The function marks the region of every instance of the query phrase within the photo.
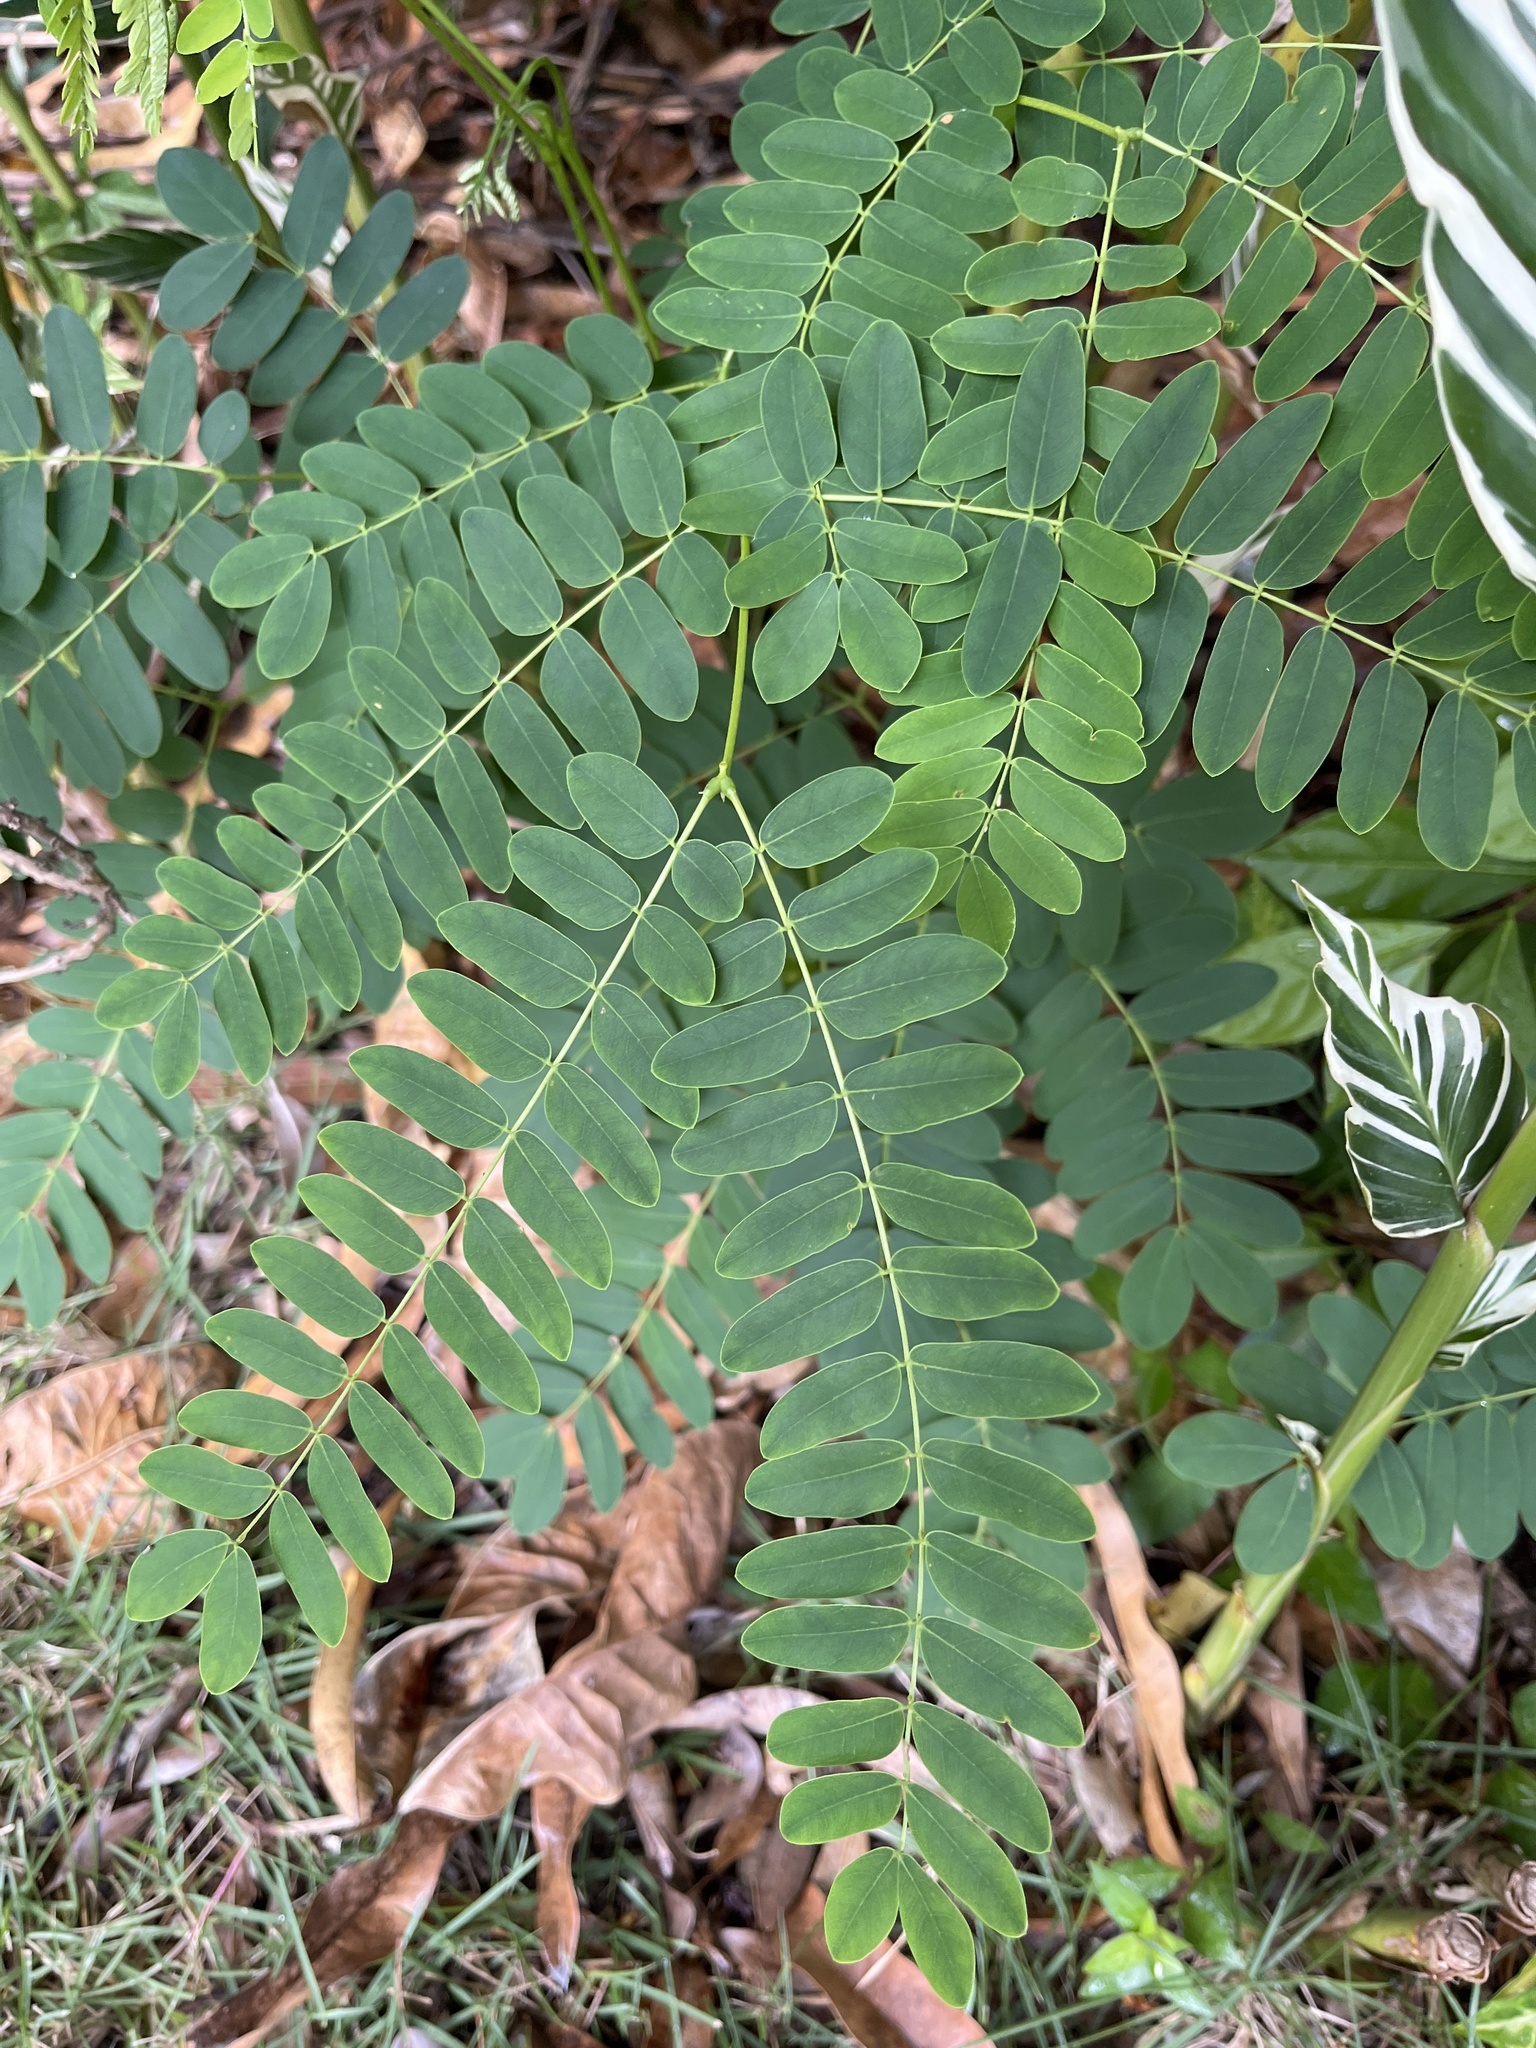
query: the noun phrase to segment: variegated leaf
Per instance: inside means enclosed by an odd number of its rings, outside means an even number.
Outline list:
[[[1412,193],[1427,211],[1422,270],[1433,320],[1435,372],[1445,419],[1467,494],[1511,570],[1528,585],[1536,582],[1536,290],[1523,196],[1529,185],[1528,141],[1536,111],[1536,58],[1530,0],[1387,0],[1377,12],[1387,70],[1387,104]]]
[[[1298,890],[1320,940],[1321,958],[1313,979],[1328,1012],[1323,1044],[1330,1071],[1349,1100],[1345,1140],[1374,1221],[1390,1237],[1413,1237],[1437,1233],[1461,1223],[1467,1201],[1493,1167],[1523,1117],[1527,1093],[1504,1025],[1484,1006],[1417,994],[1384,975],[1364,929],[1303,889]]]

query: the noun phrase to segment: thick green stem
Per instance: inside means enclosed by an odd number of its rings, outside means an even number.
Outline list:
[[[1284,1573],[1247,1575],[1239,1582],[1184,1673],[1185,1691],[1193,1715],[1204,1721],[1220,1710],[1251,1655],[1295,1585],[1311,1555],[1469,1305],[1499,1249],[1536,1197],[1536,1115],[1534,1111],[1521,1126],[1462,1228],[1448,1235],[1423,1285],[1331,1441],[1315,1478],[1316,1506],[1307,1556]]]
[[[78,203],[78,195],[69,176],[40,132],[23,93],[19,91],[4,64],[0,62],[0,111],[14,128],[23,147],[50,193],[63,206],[73,212]]]
[[[12,295],[8,271],[0,254],[0,330],[19,356],[23,345],[23,339]]]

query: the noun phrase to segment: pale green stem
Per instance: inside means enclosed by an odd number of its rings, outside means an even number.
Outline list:
[[[1306,1556],[1287,1572],[1244,1575],[1183,1674],[1191,1714],[1204,1721],[1220,1711],[1251,1655],[1299,1579],[1310,1556],[1399,1418],[1430,1365],[1458,1324],[1501,1247],[1536,1196],[1536,1115],[1534,1111],[1520,1128],[1462,1227],[1447,1236],[1425,1281],[1334,1436],[1315,1476],[1315,1511]]]

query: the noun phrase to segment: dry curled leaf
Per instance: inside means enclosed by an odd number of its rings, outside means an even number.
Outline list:
[[[1527,1860],[1509,1873],[1504,1885],[1501,1903],[1504,1916],[1519,1933],[1526,1935],[1536,1934],[1536,1861]]]
[[[764,1760],[758,1742],[739,1724],[728,1724],[721,1730],[718,1746],[719,1768],[712,1770],[699,1791],[690,1799],[683,1823],[683,1833],[688,1839],[746,1813],[764,1782]]]
[[[1422,1909],[1379,1907],[1348,1930],[1351,1944],[1383,1959],[1421,1970],[1438,1982],[1486,1982],[1496,1947],[1478,1920],[1469,1914],[1457,1911],[1431,1913]]]
[[[415,105],[402,97],[376,107],[371,116],[371,131],[385,177],[393,182],[401,179],[422,154],[427,142],[427,130]]]
[[[609,1518],[590,1517],[597,1547],[610,1535],[619,1546],[595,1630],[542,1677],[492,1698],[414,1774],[399,1800],[400,1828],[384,1854],[342,1869],[323,1886],[305,1914],[300,1935],[316,1981],[325,1984],[388,1956],[431,1895],[450,1841],[462,1828],[495,1817],[524,1789],[533,1793],[533,1829],[540,1847],[538,1923],[553,1972],[563,1980],[574,1956],[581,1919],[570,1875],[570,1855],[588,1811],[620,1800],[653,1732],[674,1724],[695,1696],[693,1659],[671,1639],[688,1610],[718,1579],[742,1486],[755,1454],[755,1430],[733,1420],[682,1437],[670,1472],[649,1471]],[[387,1778],[407,1746],[418,1756],[426,1714],[422,1691],[444,1653],[478,1633],[494,1638],[498,1621],[463,1613],[447,1618],[447,1636],[417,1630],[420,1648],[369,1666],[358,1686],[365,1720],[393,1701],[402,1719],[399,1739],[369,1721],[365,1754]],[[307,1979],[292,1959],[209,2013],[192,2032],[193,2048],[248,2048],[304,2000]],[[560,1555],[578,1540],[570,1530],[543,1555],[502,1546],[493,1572],[479,1578],[465,1603],[480,1607],[493,1584],[501,1601],[516,1603],[518,1585],[537,1600],[574,1591],[582,1568]],[[491,1691],[505,1679],[505,1668],[487,1655],[476,1669]],[[500,1619],[522,1621],[521,1609],[509,1603]]]
[[[1446,1692],[1458,1690],[1475,1666],[1480,1655],[1484,1568],[1458,1543],[1438,1566],[1423,1571],[1399,1560],[1385,1560],[1374,1573],[1384,1617],[1409,1654],[1426,1665]]]
[[[1271,1630],[1268,1645],[1260,1647],[1251,1662],[1246,1704],[1267,1739],[1276,1774],[1266,1795],[1269,1806],[1305,1823],[1312,1818],[1313,1804],[1300,1628],[1293,1607],[1288,1605]]]
[[[664,1725],[692,1696],[695,1683],[692,1660],[657,1631],[624,1642],[572,1653],[548,1676],[481,1715],[412,1780],[400,1802],[402,1812],[429,1810],[455,1819],[461,1827],[496,1815],[520,1789],[556,1777],[593,1805],[616,1803],[628,1777],[627,1750]]]
[[[505,1604],[497,1611],[484,1608],[407,1630],[374,1654],[357,1676],[354,1707],[358,1769],[397,1800],[415,1771],[459,1732],[466,1721],[544,1675],[535,1629],[536,1615],[545,1604],[584,1594],[589,1582],[581,1567],[563,1557],[522,1553],[518,1572],[502,1572],[495,1584]]]
[[[811,1882],[785,1917],[785,1938],[800,1987],[827,1997],[844,2029],[863,2048],[965,2048],[988,2037],[975,2017],[941,2002],[910,1957],[886,1940],[860,1963],[843,1967],[831,1960],[822,1931],[826,1895]],[[783,1970],[779,1936],[749,1929],[725,1929],[720,1939],[743,1975],[772,1987]]]
[[[1142,1757],[1142,1819],[1147,1841],[1154,1854],[1170,1861],[1183,1861],[1165,1809],[1158,1780],[1172,1802],[1183,1789],[1193,1790],[1199,1782],[1185,1742],[1183,1691],[1176,1656],[1154,1627],[1147,1610],[1155,1592],[1140,1544],[1127,1513],[1109,1484],[1101,1483],[1078,1489],[1096,1519],[1095,1547],[1129,1679]]]
[[[625,1795],[648,1861],[663,1880],[671,1879],[683,1866],[687,1857],[681,1841],[671,1773],[664,1761],[652,1755],[630,1772]]]
[[[755,1426],[738,1418],[681,1436],[671,1468],[650,1470],[613,1512],[620,1525],[619,1552],[589,1648],[663,1625],[687,1613],[715,1588],[725,1561],[727,1543],[743,1485],[757,1457]]]
[[[109,1361],[66,1369],[5,1405],[0,1433],[0,1506],[72,1538],[94,1553],[120,1541],[141,1541],[172,1512],[164,1500],[149,1493],[139,1478],[140,1459],[160,1442],[173,1410],[200,1388],[225,1381],[219,1354],[209,1345],[167,1353],[137,1351]]]
[[[321,1645],[310,1693],[309,1722],[320,1777],[340,1816],[351,1825],[363,1822],[374,1808],[372,1777],[360,1770],[354,1705],[358,1658],[376,1585],[338,1553],[333,1553],[346,1597],[346,1625],[339,1643]],[[392,1521],[400,1500],[398,1493],[380,1512],[387,1528]]]
[[[1141,1827],[1130,1780],[1119,1762],[1112,1755],[1082,1748],[1068,1753],[1067,1765],[1072,1790],[1106,1857],[1112,1860],[1127,1855],[1141,1837]]]

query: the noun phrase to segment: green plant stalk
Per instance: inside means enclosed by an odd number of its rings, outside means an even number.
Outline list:
[[[15,130],[22,145],[51,195],[63,206],[73,212],[79,204],[78,195],[71,180],[38,128],[25,96],[17,88],[4,64],[0,62],[0,111]]]
[[[0,254],[0,330],[20,356],[23,339],[12,294],[8,270]]]
[[[551,81],[560,115],[553,134],[568,168],[606,240],[609,257],[619,274],[638,328],[653,356],[658,354],[658,345],[650,324],[649,313],[612,220],[598,192],[577,139],[562,76],[557,66],[547,56],[534,59],[523,75],[524,88],[536,69],[543,70]]]
[[[1447,1236],[1424,1283],[1332,1439],[1315,1475],[1316,1503],[1311,1534],[1303,1560],[1286,1572],[1244,1575],[1183,1674],[1186,1696],[1193,1717],[1204,1722],[1220,1711],[1247,1662],[1300,1577],[1308,1560],[1470,1303],[1498,1251],[1536,1196],[1536,1114],[1533,1110],[1517,1132],[1462,1227]]]
[[[571,128],[569,109],[557,70],[544,59],[536,59],[516,82],[496,67],[434,0],[401,0],[408,13],[415,17],[486,95],[495,109],[511,117],[549,174],[575,232],[584,261],[605,309],[615,310],[605,273],[590,239],[573,184],[573,179],[602,235],[623,284],[639,332],[654,356],[657,346],[645,303],[621,248],[617,231],[588,173]],[[526,82],[534,70],[543,67],[554,82],[559,114],[551,125],[536,116],[548,111],[545,103],[529,101]]]
[[[329,57],[307,0],[273,0],[274,26],[278,38],[300,53],[314,57],[329,68]],[[351,141],[344,143],[351,169],[347,211],[348,225],[355,229],[366,219],[376,201],[377,195],[368,169]]]

